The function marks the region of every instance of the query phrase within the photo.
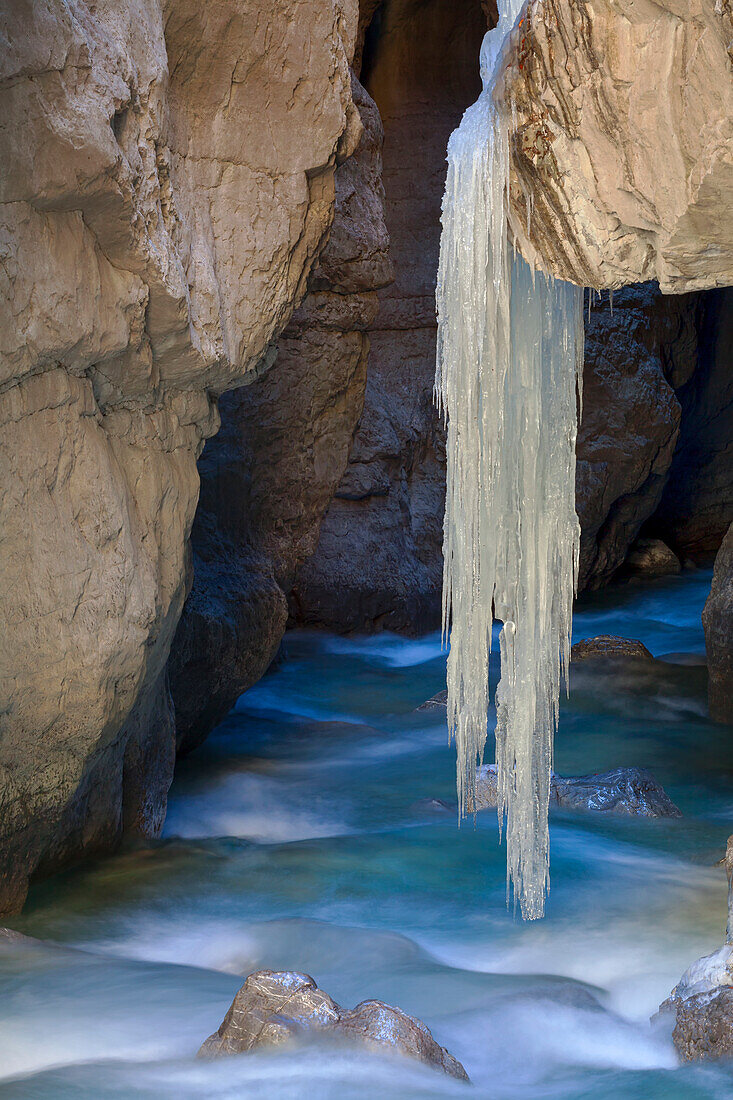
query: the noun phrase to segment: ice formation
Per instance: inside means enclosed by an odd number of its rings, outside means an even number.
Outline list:
[[[542,917],[549,880],[548,800],[561,680],[566,679],[580,531],[574,505],[575,447],[583,339],[582,290],[533,272],[519,256],[512,257],[507,234],[508,126],[493,102],[493,74],[503,42],[518,17],[521,0],[500,0],[500,24],[484,38],[481,53],[482,94],[450,138],[437,292],[438,328],[436,398],[448,421],[443,610],[444,632],[451,626],[447,670],[449,727],[456,741],[458,798],[461,816],[472,810],[477,763],[483,759],[490,699],[488,670],[493,617],[504,624],[500,635],[501,677],[496,694],[496,760],[498,772],[500,830],[506,820],[508,890],[511,881],[524,918]]]

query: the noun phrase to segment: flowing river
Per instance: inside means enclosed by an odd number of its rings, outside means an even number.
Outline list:
[[[269,1100],[452,1097],[663,1100],[731,1097],[733,1073],[723,1066],[678,1066],[667,1025],[650,1025],[649,1018],[691,961],[723,942],[726,910],[726,878],[718,866],[733,817],[733,743],[729,729],[707,720],[700,613],[711,582],[707,571],[646,584],[614,588],[579,603],[574,626],[575,639],[608,632],[642,640],[656,656],[671,655],[674,662],[615,674],[581,665],[571,670],[571,699],[562,706],[554,767],[566,776],[634,764],[651,769],[685,817],[658,821],[587,813],[551,812],[551,889],[544,921],[523,923],[506,909],[505,855],[491,810],[456,828],[454,749],[447,744],[444,709],[415,710],[446,683],[439,636],[408,640],[389,635],[355,639],[312,634],[288,634],[281,662],[244,697],[211,739],[179,767],[162,840],[82,867],[36,886],[14,928],[40,941],[0,941],[0,1100],[258,1098]],[[195,1060],[198,1045],[219,1025],[245,974],[258,967],[304,970],[347,1008],[368,997],[381,998],[424,1020],[470,1073],[470,1087],[409,1061],[331,1047],[291,1048],[205,1062]]]

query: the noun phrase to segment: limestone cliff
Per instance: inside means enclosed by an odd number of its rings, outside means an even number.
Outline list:
[[[520,20],[505,47],[496,94],[511,119],[511,226],[521,252],[544,269],[580,285],[610,288],[654,278],[665,292],[677,292],[733,284],[733,79],[733,21],[730,0],[526,0]]]
[[[151,833],[160,827],[172,771],[174,740],[164,668],[186,591],[186,545],[198,496],[197,456],[217,425],[215,397],[251,374],[301,298],[332,219],[336,162],[352,152],[361,131],[348,82],[358,14],[351,0],[272,0],[265,18],[257,0],[199,3],[188,0],[9,1],[0,16],[0,283],[0,715],[0,909],[22,902],[29,873],[116,838],[123,821]]]

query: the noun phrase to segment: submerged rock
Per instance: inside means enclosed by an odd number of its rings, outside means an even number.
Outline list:
[[[344,1010],[306,974],[260,970],[250,975],[236,996],[219,1029],[205,1041],[199,1052],[200,1058],[249,1052],[264,1046],[273,1046],[313,1033],[332,1038],[342,1037],[372,1047],[389,1049],[422,1062],[461,1080],[469,1080],[463,1066],[435,1041],[426,1025],[398,1009],[377,1000],[366,1000],[351,1010]]]
[[[571,658],[573,662],[602,659],[633,659],[654,660],[653,656],[647,648],[639,641],[611,635],[601,635],[577,642],[571,648]]]
[[[448,693],[446,688],[421,704],[415,709],[418,711],[425,711],[447,709],[447,699]]]
[[[550,806],[555,808],[609,812],[632,816],[659,817],[682,817],[681,812],[650,773],[644,769],[633,767],[621,767],[604,773],[566,778],[555,775],[551,776]],[[496,765],[483,765],[477,772],[475,811],[497,807],[498,795]]]

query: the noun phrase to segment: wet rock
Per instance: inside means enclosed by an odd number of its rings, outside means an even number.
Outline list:
[[[673,1040],[680,1057],[685,1061],[693,1061],[733,1057],[733,835],[727,841],[726,855],[722,861],[728,880],[728,915],[725,944],[715,952],[699,959],[690,966],[659,1010],[660,1017],[674,1013],[676,1020],[673,1032]]]
[[[673,1033],[673,1042],[682,1060],[687,1061],[733,1057],[733,989],[725,989],[715,995],[705,994],[690,997],[681,1003],[677,1009],[676,1022]]]
[[[624,565],[625,570],[635,575],[650,577],[655,577],[678,574],[682,568],[681,562],[671,549],[660,539],[652,538],[638,538],[633,544],[626,558]]]
[[[249,1052],[264,1046],[271,1046],[312,1035],[335,1039],[341,1038],[373,1048],[400,1053],[462,1080],[469,1080],[463,1066],[434,1040],[426,1024],[378,1000],[366,1000],[350,1010],[344,1010],[316,985],[313,977],[295,972],[277,972],[261,970],[250,975],[236,996],[218,1031],[204,1042],[199,1052],[200,1058]]]
[[[426,711],[447,709],[447,699],[448,695],[447,688],[443,690],[421,704],[415,709],[418,711]]]
[[[571,661],[576,662],[598,660],[632,660],[637,659],[653,661],[653,657],[649,650],[639,641],[611,635],[601,635],[580,641],[571,646]]]
[[[657,817],[682,817],[681,813],[652,775],[644,769],[632,767],[614,769],[605,773],[566,778],[553,774],[551,778],[550,806],[562,809],[608,812],[630,816]],[[498,796],[496,765],[484,765],[477,771],[476,810],[496,807]]]
[[[712,585],[702,616],[705,635],[709,677],[708,686],[710,715],[714,720],[733,724],[733,525],[731,525],[716,558]]]

